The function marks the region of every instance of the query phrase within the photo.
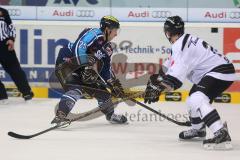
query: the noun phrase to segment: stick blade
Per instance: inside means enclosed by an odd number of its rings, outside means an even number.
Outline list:
[[[30,139],[32,136],[21,135],[10,131],[9,133],[8,131],[8,135],[14,138],[23,139]]]
[[[190,127],[191,126],[191,122],[190,121],[182,122],[177,121],[176,124],[180,125],[181,126],[185,126]]]
[[[186,121],[186,126],[192,126],[191,122],[190,121]]]

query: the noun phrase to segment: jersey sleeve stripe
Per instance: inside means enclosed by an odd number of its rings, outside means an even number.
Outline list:
[[[175,90],[181,87],[183,83],[181,81],[174,77],[170,75],[166,75],[165,77],[164,75],[163,82],[164,83],[165,83],[173,88],[175,89],[173,90]]]
[[[212,69],[210,72],[216,72],[224,74],[231,74],[235,73],[235,70],[233,64],[225,64],[218,66]]]
[[[190,35],[188,34],[186,34],[182,42],[181,52],[182,51],[183,51],[184,48]]]

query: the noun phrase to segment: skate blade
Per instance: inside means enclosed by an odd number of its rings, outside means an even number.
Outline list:
[[[68,122],[70,123],[66,122],[62,122],[58,123],[50,123],[54,126],[59,126],[58,129],[66,128],[72,123]]]
[[[215,144],[205,144],[203,145],[204,149],[209,150],[232,150],[233,148],[233,147],[230,141],[226,141],[228,142],[225,142],[217,144],[213,143]]]
[[[60,127],[59,128],[63,129],[61,128],[66,128],[71,124],[69,123],[64,125]]]
[[[121,123],[110,121],[109,122],[110,124],[117,125],[128,125],[129,123],[130,122]]]
[[[187,139],[183,139],[179,138],[179,141],[184,141],[191,142],[195,142],[202,141],[206,139],[206,137],[194,137],[196,138]]]

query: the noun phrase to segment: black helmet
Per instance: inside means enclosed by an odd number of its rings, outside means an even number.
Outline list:
[[[170,37],[176,35],[180,35],[180,36],[184,34],[184,23],[181,17],[177,16],[171,16],[173,17],[168,17],[165,22],[164,25],[164,29],[165,35],[167,31],[168,32],[170,33]]]
[[[120,26],[119,22],[115,17],[111,16],[105,16],[101,18],[100,24],[100,28],[103,30],[107,27],[111,29],[116,28],[118,28],[116,29],[120,28]]]

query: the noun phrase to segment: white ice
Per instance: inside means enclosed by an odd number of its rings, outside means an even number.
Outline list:
[[[207,151],[203,149],[202,142],[184,142],[178,140],[178,135],[180,131],[187,129],[187,127],[181,127],[153,115],[145,109],[136,105],[134,106],[129,106],[123,103],[116,108],[117,112],[127,114],[129,119],[129,125],[113,125],[108,123],[103,116],[89,121],[72,123],[68,128],[51,131],[47,133],[28,140],[19,140],[8,136],[6,132],[11,131],[22,134],[32,134],[47,128],[50,126],[50,122],[54,116],[54,107],[57,103],[59,99],[35,99],[30,102],[25,102],[21,98],[11,99],[8,105],[0,105],[0,154],[1,160],[93,160],[183,160],[220,160],[224,159],[231,160],[239,160],[240,154],[240,129],[239,125],[240,117],[240,105],[214,103],[223,121],[227,121],[231,136],[234,149],[230,151]],[[161,102],[149,105],[155,109],[174,117],[178,120],[185,120],[186,112],[186,107],[184,103],[168,102]],[[80,100],[72,112],[79,112],[96,107],[96,101],[92,100]],[[208,129],[208,137],[212,136]]]

